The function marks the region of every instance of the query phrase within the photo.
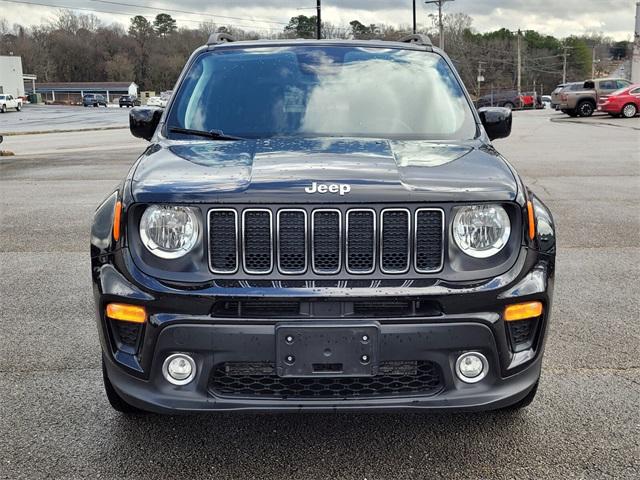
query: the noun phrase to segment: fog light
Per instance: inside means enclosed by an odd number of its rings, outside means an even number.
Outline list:
[[[459,356],[456,362],[456,373],[459,379],[466,383],[476,383],[483,379],[488,374],[488,363],[486,357],[480,353],[476,352],[468,352]]]
[[[196,366],[194,361],[190,356],[183,354],[173,354],[165,359],[162,369],[163,374],[166,380],[175,385],[185,385],[192,381],[196,373]]]

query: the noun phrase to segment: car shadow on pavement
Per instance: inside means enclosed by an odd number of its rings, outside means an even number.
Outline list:
[[[224,414],[177,416],[144,415],[133,417],[120,416],[113,426],[111,441],[114,449],[121,450],[122,445],[138,445],[146,451],[144,476],[151,476],[149,469],[157,470],[158,476],[163,477],[170,471],[178,472],[182,468],[195,475],[215,474],[222,478],[268,478],[272,476],[284,478],[382,478],[398,478],[429,471],[438,472],[449,479],[451,465],[456,465],[462,479],[477,475],[478,463],[491,464],[485,453],[491,448],[491,457],[502,456],[507,464],[514,449],[526,449],[528,445],[513,445],[514,432],[527,432],[529,419],[526,411],[458,414],[436,413],[394,413]],[[496,444],[507,443],[506,448],[496,448]]]

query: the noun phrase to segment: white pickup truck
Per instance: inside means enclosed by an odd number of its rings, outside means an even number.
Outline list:
[[[16,111],[20,111],[22,107],[22,99],[13,97],[12,95],[6,94],[0,94],[0,112],[3,113],[7,112],[8,109],[15,109]]]

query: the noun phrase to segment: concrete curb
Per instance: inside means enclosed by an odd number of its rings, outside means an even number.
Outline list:
[[[66,133],[80,132],[101,131],[107,130],[128,129],[128,126],[113,126],[109,127],[101,127],[78,129],[67,129],[45,130],[39,131],[17,132],[8,132],[4,133],[0,132],[0,134],[6,137],[11,136],[17,136],[30,135],[43,134]]]

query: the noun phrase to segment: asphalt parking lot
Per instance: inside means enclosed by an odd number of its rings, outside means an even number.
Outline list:
[[[8,134],[41,131],[53,131],[79,129],[106,128],[121,127],[126,124],[128,115],[127,108],[120,108],[114,105],[107,108],[103,107],[96,108],[91,107],[56,105],[25,105],[23,109],[19,112],[11,110],[4,114],[0,115],[0,133]]]
[[[449,414],[316,414],[169,416],[124,417],[110,408],[103,392],[89,268],[89,226],[94,207],[115,187],[145,145],[121,129],[92,133],[90,138],[63,133],[6,138],[2,148],[12,148],[17,155],[0,159],[0,478],[205,478],[388,479],[411,478],[523,478],[636,479],[640,470],[640,361],[638,355],[640,336],[640,118],[631,120],[595,118],[582,122],[550,121],[566,117],[546,111],[515,112],[513,136],[494,144],[510,160],[555,214],[559,239],[554,310],[539,393],[532,405],[520,413]],[[47,154],[50,145],[61,147]]]

